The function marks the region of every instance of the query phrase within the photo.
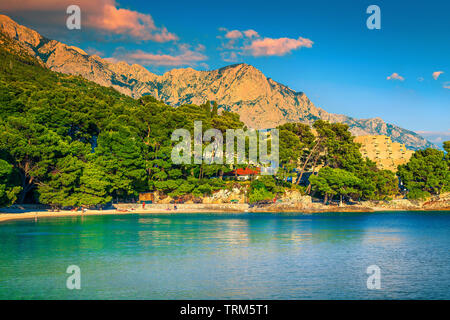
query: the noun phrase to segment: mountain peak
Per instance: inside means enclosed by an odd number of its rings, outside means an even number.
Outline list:
[[[77,47],[73,46],[69,46],[68,48],[73,50],[83,55],[87,55],[85,56],[89,55],[83,50]]]
[[[8,16],[0,14],[0,32],[9,37],[18,41],[22,43],[28,44],[32,46],[38,46],[44,37],[35,31],[26,27],[22,26],[18,24]]]
[[[191,67],[186,67],[188,68],[176,68],[169,71],[164,74],[165,75],[183,74],[194,73],[201,72],[196,70]]]
[[[254,71],[261,72],[261,71],[257,69],[257,68],[249,64],[245,63],[236,63],[238,64],[234,64],[223,67],[219,69],[218,70],[218,71],[235,70],[239,70]]]
[[[20,25],[18,24],[12,19],[8,16],[6,15],[0,14],[0,23],[2,23],[14,25]]]

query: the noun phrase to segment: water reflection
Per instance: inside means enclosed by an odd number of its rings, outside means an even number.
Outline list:
[[[0,298],[22,297],[37,298],[72,298],[73,294],[64,289],[67,265],[76,264],[82,267],[84,278],[83,298],[209,299],[252,299],[401,298],[449,298],[450,255],[448,249],[450,242],[450,219],[447,213],[424,214],[402,213],[356,214],[268,214],[187,214],[99,216],[72,217],[11,222],[0,225]],[[384,290],[378,292],[368,291],[365,286],[367,265],[378,264],[383,270]]]

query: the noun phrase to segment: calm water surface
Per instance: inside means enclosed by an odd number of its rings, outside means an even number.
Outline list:
[[[323,299],[450,299],[450,213],[440,212],[385,213],[276,214],[208,214],[116,215],[53,218],[0,223],[0,299]],[[67,269],[68,265],[78,265],[81,269],[81,290],[66,289]],[[381,290],[368,290],[366,268],[371,265],[378,265],[381,269]]]

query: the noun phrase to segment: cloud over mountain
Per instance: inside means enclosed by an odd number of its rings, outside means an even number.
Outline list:
[[[225,38],[230,39],[235,39],[242,38],[243,36],[242,32],[241,32],[238,30],[231,30],[233,31],[229,31],[225,34]]]
[[[146,52],[142,50],[128,51],[123,49],[117,50],[113,57],[115,61],[122,60],[134,64],[139,64],[147,66],[151,65],[154,66],[195,66],[199,63],[208,59],[208,57],[204,54],[200,52],[204,50],[204,45],[198,45],[195,49],[191,49],[189,45],[178,45],[178,52],[173,54],[161,54]]]
[[[298,39],[284,38],[272,39],[274,38],[267,38],[254,40],[251,44],[244,47],[244,52],[256,57],[263,56],[281,56],[289,53],[294,50],[304,47],[311,48],[314,43],[309,39],[299,37]]]
[[[14,13],[23,14],[39,12],[39,15],[42,20],[56,24],[54,27],[65,28],[66,8],[71,5],[78,5],[81,10],[81,23],[82,29],[86,28],[108,34],[126,36],[139,40],[161,42],[166,42],[179,39],[175,34],[168,31],[165,27],[156,25],[151,15],[132,10],[120,8],[116,0],[100,0],[96,1],[88,0],[22,0],[20,1],[4,1],[0,2],[0,10],[7,13]],[[43,15],[47,18],[42,19]]]
[[[255,57],[272,56],[283,56],[303,47],[311,48],[313,44],[312,40],[306,38],[300,37],[296,39],[285,37],[275,38],[265,37],[261,37],[259,33],[252,29],[244,30],[246,31],[234,30],[229,30],[225,28],[219,28],[219,31],[225,32],[225,36],[219,36],[217,38],[227,40],[222,43],[220,50],[224,51],[221,54],[222,59],[227,62],[234,62],[238,61],[238,56],[251,56]]]

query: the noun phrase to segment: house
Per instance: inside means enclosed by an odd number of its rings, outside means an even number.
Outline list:
[[[237,177],[238,180],[242,180],[241,181],[250,179],[258,175],[260,175],[261,171],[260,168],[257,167],[253,169],[246,167],[248,168],[238,168],[227,173],[226,176],[231,177]]]
[[[152,204],[154,201],[154,196],[153,192],[143,192],[139,194],[139,203],[141,203]]]

